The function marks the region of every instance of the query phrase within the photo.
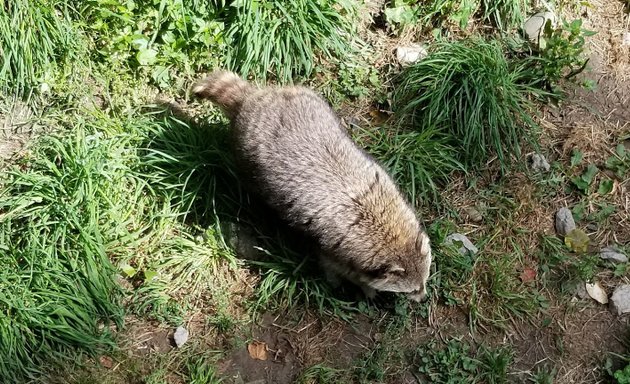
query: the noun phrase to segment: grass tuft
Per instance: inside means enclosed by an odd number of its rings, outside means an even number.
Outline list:
[[[70,17],[70,12],[64,2],[53,0],[11,0],[0,2],[0,56],[2,60],[0,67],[0,91],[6,94],[26,96],[35,88],[43,84],[47,87],[52,86],[55,79],[66,63],[77,60],[77,52],[81,50],[82,37],[73,26]]]
[[[227,9],[226,24],[226,37],[233,48],[226,54],[229,67],[245,76],[252,76],[264,80],[272,76],[282,83],[292,82],[293,77],[310,75],[314,68],[317,55],[322,55],[326,59],[345,57],[351,49],[349,33],[352,29],[352,24],[347,15],[354,13],[354,7],[350,1],[330,0],[314,1],[310,0],[284,1],[240,1],[233,4]]]
[[[165,152],[143,149],[144,144],[158,139],[157,132],[181,132],[186,126],[174,119],[156,120],[150,115],[133,118],[109,117],[97,115],[86,118],[72,116],[70,122],[74,128],[70,133],[41,138],[33,147],[29,155],[7,172],[0,197],[0,230],[3,267],[0,277],[0,381],[37,376],[43,370],[65,362],[71,362],[82,352],[94,354],[114,345],[107,326],[109,322],[122,326],[121,290],[115,274],[122,275],[134,290],[129,310],[148,316],[176,323],[191,301],[208,296],[216,279],[219,265],[235,265],[233,254],[226,246],[216,221],[199,230],[183,223],[194,202],[201,198],[204,186],[215,185],[215,173],[207,172],[200,180],[187,176],[183,184],[177,174],[159,167],[158,155]],[[192,188],[191,183],[206,182]],[[187,149],[180,144],[180,154]]]
[[[461,156],[459,160],[467,165],[481,167],[495,154],[503,168],[509,163],[511,156],[519,156],[522,139],[533,143],[535,136],[535,124],[529,114],[530,106],[525,96],[525,89],[519,85],[520,72],[509,65],[499,43],[476,38],[454,42],[438,42],[434,51],[427,58],[408,67],[400,76],[400,82],[394,95],[394,104],[399,114],[409,120],[418,131],[437,130],[451,136],[453,145],[461,146]]]

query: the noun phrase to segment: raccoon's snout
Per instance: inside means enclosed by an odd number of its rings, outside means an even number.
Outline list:
[[[424,302],[427,298],[426,290],[422,287],[421,289],[408,293],[408,297],[412,300],[418,302]]]

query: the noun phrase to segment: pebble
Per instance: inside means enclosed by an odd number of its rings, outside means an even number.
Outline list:
[[[617,287],[614,291],[612,296],[610,300],[610,307],[613,312],[619,315],[630,313],[630,285],[625,284]]]
[[[538,154],[533,154],[531,157],[531,167],[533,171],[538,172],[549,172],[551,168],[551,167],[544,155]]]
[[[580,282],[576,287],[576,295],[581,299],[590,299],[590,297],[586,289],[586,283],[582,282]]]
[[[463,210],[467,217],[473,222],[477,223],[483,221],[483,217],[481,213],[474,207],[464,207]]]
[[[610,261],[614,263],[624,263],[628,262],[628,257],[619,250],[613,247],[605,247],[600,252],[600,257],[601,259]]]
[[[187,341],[189,337],[189,331],[185,328],[182,326],[180,326],[176,328],[174,335],[174,339],[175,343],[177,346],[179,348],[184,345]]]
[[[418,44],[412,44],[408,46],[401,46],[396,48],[396,57],[398,61],[401,65],[409,65],[421,60],[428,56],[428,52],[426,48],[422,45]]]
[[[555,227],[558,234],[563,237],[576,228],[575,222],[571,212],[568,208],[564,207],[557,211],[555,219]]]
[[[523,29],[525,36],[532,42],[538,44],[539,38],[543,35],[544,31],[544,26],[549,19],[554,27],[556,22],[556,17],[554,13],[546,11],[547,12],[539,12],[531,16],[524,24]]]
[[[475,254],[478,252],[478,248],[464,235],[459,233],[455,233],[447,236],[444,241],[444,245],[454,245],[455,242],[460,242],[463,244],[459,247],[458,251],[460,254],[465,255],[470,252],[470,253]]]
[[[622,46],[630,46],[630,32],[625,32],[623,35],[622,42]]]

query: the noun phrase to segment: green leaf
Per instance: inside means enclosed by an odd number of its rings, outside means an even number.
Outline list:
[[[576,177],[572,178],[572,181],[575,186],[580,190],[584,192],[585,192],[588,190],[589,184],[584,180],[583,180],[582,176],[578,176],[580,177]]]
[[[581,176],[584,181],[590,185],[592,182],[595,176],[599,171],[599,170],[595,165],[591,164],[589,164],[586,170],[582,176]]]
[[[408,5],[392,8],[385,8],[385,14],[386,20],[391,23],[401,24],[404,25],[412,23],[414,20],[414,14],[413,10]]]
[[[133,267],[128,264],[124,263],[126,264],[121,265],[120,268],[127,278],[130,278],[134,276],[137,272],[137,270]]]
[[[622,144],[618,144],[616,147],[616,153],[619,157],[624,158],[626,155],[626,149],[624,145]]]
[[[565,238],[565,245],[570,249],[577,253],[583,253],[587,251],[590,240],[587,234],[583,230],[576,228],[568,233]]]
[[[613,181],[609,179],[606,179],[601,181],[598,190],[598,194],[603,195],[605,195],[611,192],[613,188]]]
[[[144,278],[145,282],[147,282],[153,280],[157,275],[157,271],[153,270],[145,270],[144,273]]]
[[[148,48],[148,43],[149,43],[148,39],[144,36],[142,35],[138,35],[132,40],[131,45],[136,49],[140,51],[145,50]]]
[[[571,167],[575,167],[576,165],[580,164],[583,158],[583,154],[580,150],[576,149],[574,149],[573,152],[571,159]]]
[[[153,49],[142,49],[138,52],[137,57],[138,63],[141,65],[146,66],[154,64],[157,60],[157,51]]]

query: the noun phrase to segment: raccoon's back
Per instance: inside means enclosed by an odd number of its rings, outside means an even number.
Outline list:
[[[297,224],[309,223],[314,220],[345,216],[353,199],[368,189],[378,175],[384,175],[384,171],[366,154],[354,144],[327,103],[309,89],[295,87],[257,93],[245,101],[235,121],[235,131],[240,154],[255,179],[257,186],[273,206],[281,210],[287,218]]]

